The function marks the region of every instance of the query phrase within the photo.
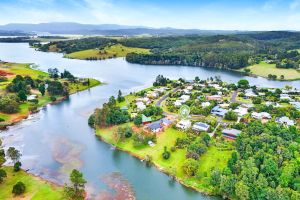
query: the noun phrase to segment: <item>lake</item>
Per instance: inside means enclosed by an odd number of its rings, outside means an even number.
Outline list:
[[[70,96],[69,100],[60,103],[56,105],[49,105],[28,119],[0,133],[0,137],[3,138],[5,147],[14,146],[22,151],[23,156],[21,160],[25,169],[48,180],[63,184],[68,178],[69,169],[76,168],[81,170],[88,181],[87,187],[92,199],[103,199],[107,197],[113,197],[115,189],[119,192],[118,188],[126,188],[125,193],[119,196],[133,195],[140,200],[161,199],[166,200],[170,199],[175,200],[214,199],[213,197],[208,197],[186,188],[178,183],[171,181],[169,177],[159,171],[154,167],[150,168],[145,166],[141,161],[117,150],[112,150],[111,146],[100,141],[95,137],[94,132],[87,124],[87,119],[94,109],[101,106],[111,95],[116,95],[119,89],[126,94],[150,86],[157,75],[161,74],[171,79],[184,78],[193,80],[196,75],[203,79],[210,77],[219,76],[225,81],[235,82],[242,78],[248,79],[251,83],[259,86],[282,87],[287,84],[299,87],[299,81],[287,82],[270,81],[263,78],[244,77],[236,73],[221,70],[178,66],[148,66],[128,63],[122,58],[99,61],[89,61],[65,59],[61,53],[48,53],[36,51],[26,44],[20,43],[16,44],[0,43],[0,59],[4,61],[23,63],[36,63],[40,69],[45,71],[49,68],[57,68],[61,71],[65,68],[75,75],[81,77],[92,77],[108,83]]]

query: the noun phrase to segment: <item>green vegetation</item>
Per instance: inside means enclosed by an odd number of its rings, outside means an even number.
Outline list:
[[[147,54],[149,53],[149,50],[141,48],[127,47],[120,44],[115,44],[117,45],[107,46],[102,49],[92,49],[74,52],[75,53],[66,54],[65,57],[67,58],[76,59],[95,60],[101,60],[111,58],[121,57],[125,57],[128,53]]]
[[[2,128],[6,126],[17,122],[27,117],[31,113],[36,112],[40,106],[41,107],[52,101],[61,100],[76,92],[84,90],[100,84],[99,81],[92,79],[79,79],[73,76],[70,72],[66,71],[59,73],[57,69],[49,69],[49,73],[42,72],[31,68],[29,64],[21,64],[2,62],[1,61],[0,66],[0,116],[1,120],[0,124]]]
[[[64,190],[64,197],[65,199],[76,200],[81,200],[85,199],[86,194],[85,189],[86,180],[84,179],[83,174],[79,171],[75,169],[74,168],[70,174],[70,179],[69,177],[71,184],[68,186],[69,185],[65,185]]]
[[[265,62],[260,62],[259,64],[255,64],[248,67],[246,68],[250,70],[250,74],[251,73],[255,75],[267,78],[270,78],[269,74],[270,75],[274,75],[277,77],[274,79],[285,80],[293,80],[300,79],[300,71],[292,68],[278,68],[277,69],[276,64],[269,64]],[[283,74],[283,79],[282,77]]]
[[[25,186],[25,191],[22,195],[21,193],[22,198],[27,199],[37,200],[42,199],[47,199],[58,200],[62,199],[63,192],[62,188],[59,187],[51,183],[44,181],[39,178],[29,174],[23,171],[15,172],[14,171],[12,167],[2,167],[8,176],[4,178],[3,183],[0,183],[0,198],[3,199],[14,199],[14,195],[12,191],[14,187],[18,182],[22,182]]]

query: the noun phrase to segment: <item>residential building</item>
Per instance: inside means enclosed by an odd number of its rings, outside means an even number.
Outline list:
[[[225,115],[228,111],[228,110],[218,107],[220,106],[215,106],[211,111],[211,113],[217,116],[224,117]]]
[[[210,95],[212,96],[207,96],[206,99],[208,100],[212,100],[221,101],[223,97],[220,95]]]
[[[222,135],[227,138],[230,139],[235,140],[237,136],[241,134],[241,131],[236,129],[225,129],[222,131]]]
[[[287,117],[285,116],[283,117],[279,117],[275,119],[276,122],[284,125],[290,126],[294,126],[295,124],[295,122]]]
[[[193,124],[192,129],[198,131],[203,131],[208,132],[208,131],[210,127],[211,126],[207,124],[202,122],[197,122]]]
[[[179,121],[176,125],[176,127],[181,129],[185,130],[191,127],[191,121],[187,120],[183,120]]]
[[[270,114],[266,112],[262,112],[258,113],[259,112],[253,112],[252,114],[251,112],[251,117],[255,119],[271,119],[272,118]]]
[[[152,122],[152,118],[151,117],[147,117],[144,115],[142,115],[142,124],[144,125],[148,124]]]

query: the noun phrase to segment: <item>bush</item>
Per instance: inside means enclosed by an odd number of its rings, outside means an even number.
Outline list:
[[[2,183],[4,178],[8,177],[7,176],[6,170],[5,172],[3,169],[0,169],[0,183]]]
[[[19,195],[25,192],[26,188],[24,183],[20,181],[16,183],[13,187],[12,193],[16,195]]]
[[[54,96],[51,96],[50,99],[53,103],[54,102],[58,99]]]
[[[190,158],[186,160],[185,159],[183,166],[183,170],[186,175],[190,176],[194,176],[196,173],[198,169],[199,165],[197,161],[191,158]]]
[[[168,159],[170,158],[170,153],[171,152],[167,151],[167,147],[165,145],[164,150],[164,152],[162,154],[163,159],[167,160]]]
[[[22,165],[21,162],[19,162],[19,161],[15,163],[14,166],[14,172],[16,172],[20,171]]]
[[[88,121],[88,125],[92,127],[96,126],[95,125],[95,115],[93,114],[89,117]]]
[[[236,113],[232,111],[228,111],[225,115],[224,119],[225,118],[227,120],[236,121],[238,117]]]

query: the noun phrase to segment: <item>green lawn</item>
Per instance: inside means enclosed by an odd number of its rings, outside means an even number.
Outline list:
[[[275,64],[269,64],[264,62],[260,62],[262,63],[256,64],[248,67],[246,68],[250,69],[252,74],[263,77],[267,78],[269,74],[276,75],[278,80],[281,77],[279,76],[284,75],[284,80],[289,80],[300,79],[300,72],[294,69],[290,69],[276,68]]]
[[[54,200],[58,200],[62,199],[62,195],[63,191],[62,188],[50,183],[43,180],[39,178],[24,172],[24,171],[17,172],[13,172],[13,168],[11,167],[3,167],[7,174],[7,178],[5,178],[3,183],[0,184],[0,199],[25,199],[38,200],[45,199]],[[12,189],[13,187],[18,181],[22,181],[25,185],[26,189],[25,193],[18,197],[14,197],[12,193]]]
[[[64,57],[75,59],[88,59],[92,57],[98,59],[104,59],[116,57],[124,57],[129,53],[137,53],[146,54],[151,52],[147,49],[139,48],[127,47],[120,44],[116,44],[108,47],[106,47],[102,50],[92,49],[80,51],[64,55],[66,56]]]
[[[168,160],[164,160],[162,157],[163,150],[165,145],[169,151],[172,146],[174,146],[176,139],[185,136],[185,133],[175,129],[169,128],[164,131],[157,136],[157,144],[153,147],[146,145],[142,147],[136,148],[133,146],[133,142],[130,138],[116,144],[113,139],[113,132],[119,127],[115,126],[110,128],[100,129],[96,129],[96,134],[100,136],[105,141],[116,146],[121,149],[132,153],[141,158],[145,158],[146,155],[150,155],[152,157],[154,164],[158,166],[165,171],[172,173],[176,172],[176,176],[187,185],[195,187],[204,192],[211,192],[211,187],[208,187],[209,181],[210,172],[212,168],[216,168],[223,169],[226,165],[227,161],[231,155],[232,151],[224,150],[223,151],[214,146],[209,147],[208,151],[203,155],[201,157],[199,161],[200,166],[199,171],[200,174],[206,174],[205,177],[198,178],[192,177],[186,177],[182,170],[182,166],[185,159],[186,149],[178,149],[174,152],[171,152],[171,156]],[[121,126],[127,126],[132,124],[125,124]]]

